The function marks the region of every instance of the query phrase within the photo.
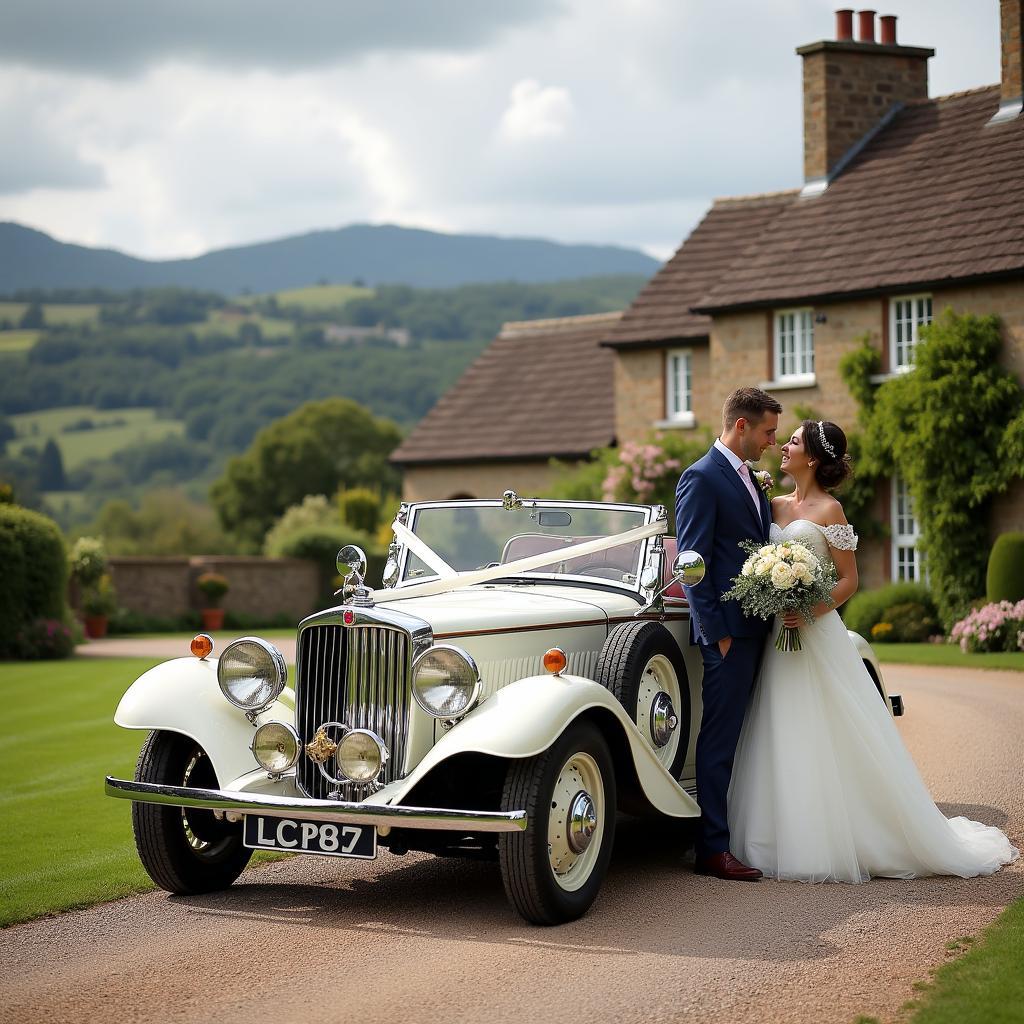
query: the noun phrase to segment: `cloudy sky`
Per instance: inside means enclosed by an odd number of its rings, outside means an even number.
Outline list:
[[[695,224],[713,197],[790,188],[803,183],[800,45],[834,36],[833,0],[298,0],[3,0],[0,15],[0,220],[14,220],[70,241],[156,258],[194,255],[215,248],[359,222],[394,223],[442,230],[624,244],[666,257]],[[896,0],[880,12],[898,14],[898,41],[937,49],[929,68],[932,96],[999,81],[998,0]]]

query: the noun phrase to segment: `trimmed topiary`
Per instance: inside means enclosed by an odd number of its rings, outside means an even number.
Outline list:
[[[44,515],[15,505],[0,504],[0,564],[3,568],[3,584],[0,588],[0,658],[39,657],[25,646],[32,638],[46,635],[46,621],[68,624],[70,617],[66,604],[68,568],[63,536],[55,523]]]
[[[921,583],[901,582],[889,584],[873,590],[857,592],[842,608],[842,615],[847,628],[867,638],[872,636],[872,628],[880,622],[888,621],[887,612],[895,606],[911,603],[922,606],[936,625],[935,632],[940,632],[935,604],[928,587]],[[887,639],[894,640],[896,636],[890,635]]]
[[[1024,532],[1007,532],[997,537],[989,556],[986,579],[986,600],[991,603],[1003,601],[1017,602],[1024,599]]]

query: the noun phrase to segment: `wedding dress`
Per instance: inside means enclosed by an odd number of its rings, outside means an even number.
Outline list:
[[[909,878],[937,874],[967,877],[991,873],[1020,855],[1000,830],[962,817],[946,818],[936,807],[836,610],[809,624],[800,624],[801,652],[776,652],[774,641],[781,623],[777,621],[768,638],[761,670],[741,732],[727,800],[732,852],[742,861],[759,868],[768,876],[797,880],[863,882],[874,876]],[[850,526],[821,527],[807,520],[796,520],[782,529],[772,523],[771,542],[799,541],[830,564],[829,542],[837,549],[856,550],[857,538]]]

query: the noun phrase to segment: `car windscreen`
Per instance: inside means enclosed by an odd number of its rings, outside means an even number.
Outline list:
[[[412,526],[414,533],[456,571],[465,571],[508,563],[539,554],[558,551],[570,545],[614,535],[642,526],[645,520],[644,511],[597,507],[549,506],[538,508],[527,505],[510,511],[501,506],[458,506],[426,507],[417,510]],[[560,559],[524,575],[577,575],[630,583],[635,579],[644,540],[587,555]],[[422,579],[435,575],[435,571],[411,552],[403,576],[404,580]]]

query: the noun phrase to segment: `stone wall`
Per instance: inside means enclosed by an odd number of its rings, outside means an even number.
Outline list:
[[[216,571],[228,580],[230,588],[222,603],[225,609],[253,618],[270,620],[283,614],[297,621],[321,607],[321,573],[317,566],[306,560],[236,556],[154,557],[120,556],[109,559],[110,572],[119,606],[142,616],[170,618],[205,607],[205,600],[194,583],[203,572]]]

